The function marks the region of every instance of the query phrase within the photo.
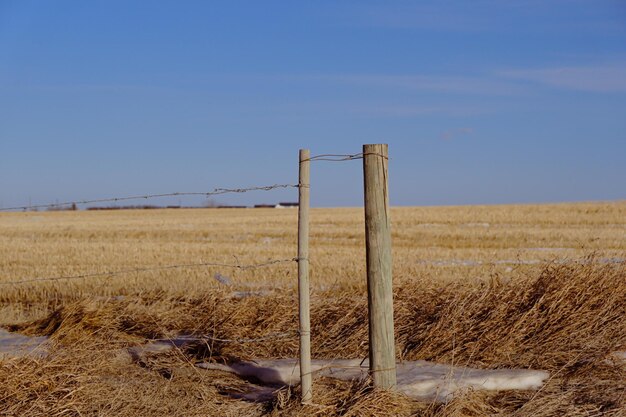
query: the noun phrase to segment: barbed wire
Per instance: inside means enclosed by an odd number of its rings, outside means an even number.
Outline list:
[[[74,200],[58,203],[54,203],[27,205],[8,207],[0,207],[0,212],[7,211],[23,211],[37,209],[56,209],[81,205],[101,203],[114,203],[123,201],[140,200],[146,200],[156,198],[176,197],[187,196],[200,196],[207,197],[231,193],[242,193],[256,191],[268,191],[283,188],[292,188],[309,187],[305,184],[274,184],[274,185],[250,187],[246,188],[216,188],[212,191],[198,192],[177,192],[139,195],[91,199]],[[376,155],[388,160],[388,156],[376,153],[358,153],[356,154],[320,154],[301,161],[299,162],[314,161],[326,161],[337,162],[361,159],[367,155]]]
[[[303,160],[300,162],[313,161],[325,161],[338,162],[354,160],[363,159],[364,156],[370,155],[374,155],[379,156],[385,159],[389,159],[388,156],[382,154],[369,152],[371,153],[344,154],[323,154],[317,155]]]
[[[205,192],[180,192],[153,194],[106,198],[87,200],[77,200],[58,203],[43,204],[11,207],[0,208],[0,211],[7,211],[24,210],[44,208],[57,208],[75,205],[81,205],[97,203],[116,202],[134,200],[145,200],[155,198],[183,196],[204,196],[206,197],[231,193],[242,193],[254,191],[268,191],[283,188],[299,188],[300,184],[275,184],[273,185],[252,187],[246,188],[217,188],[211,191]]]
[[[16,285],[28,283],[51,281],[68,280],[85,279],[99,277],[110,277],[134,273],[150,272],[175,269],[202,267],[217,267],[230,268],[242,270],[247,270],[260,268],[282,263],[297,262],[299,258],[278,259],[256,264],[234,264],[207,262],[148,267],[93,273],[65,276],[47,277],[31,278],[14,281],[6,281],[0,282],[0,285]]]
[[[155,343],[168,343],[174,346],[184,345],[186,344],[211,341],[209,342],[238,343],[253,343],[274,340],[278,340],[292,338],[299,335],[299,330],[289,330],[288,331],[274,332],[255,338],[220,338],[209,334],[189,335],[181,335],[173,337],[150,339],[148,345]]]
[[[198,338],[212,341],[228,343],[250,343],[261,342],[271,340],[278,340],[292,338],[299,335],[299,333],[296,329],[291,331],[281,332],[276,332],[268,334],[268,335],[256,338],[227,339],[214,337],[210,335],[202,335]]]

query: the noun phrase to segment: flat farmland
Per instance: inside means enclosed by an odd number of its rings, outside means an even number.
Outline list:
[[[8,414],[26,411],[27,403],[20,393],[36,398],[32,415],[60,415],[64,405],[75,414],[159,415],[158,410],[188,410],[188,415],[231,414],[309,415],[312,410],[298,404],[294,397],[259,405],[224,398],[212,382],[188,368],[196,353],[189,352],[132,368],[129,384],[146,395],[140,402],[107,383],[112,374],[123,372],[110,352],[159,337],[211,332],[225,339],[271,334],[297,329],[297,209],[159,209],[0,213],[0,326],[57,341],[55,347],[81,360],[81,365],[62,355],[37,360],[54,364],[37,368],[28,357],[1,361],[3,376],[18,375],[27,386],[6,384],[0,390]],[[424,359],[492,368],[506,366],[545,369],[559,374],[542,393],[499,395],[472,394],[445,405],[425,406],[394,396],[391,408],[376,408],[381,395],[353,385],[337,386],[322,381],[324,396],[317,399],[332,414],[386,414],[443,415],[505,415],[521,408],[518,415],[586,415],[595,407],[617,415],[623,405],[623,367],[601,368],[612,351],[625,350],[626,339],[624,320],[617,320],[626,305],[626,202],[562,204],[391,208],[398,356],[402,359]],[[313,335],[314,357],[359,357],[367,353],[365,254],[363,208],[317,208],[311,210],[310,245]],[[223,347],[214,358],[294,357],[297,353],[297,339]],[[59,368],[77,376],[43,399],[36,379],[59,379]],[[151,371],[165,367],[178,376],[165,380]],[[574,327],[587,335],[586,343],[569,338]],[[346,405],[344,400],[358,392],[364,402]],[[603,403],[599,386],[611,387]],[[109,406],[105,399],[118,398],[119,408]],[[505,331],[520,325],[516,335]],[[526,303],[504,312],[520,300]],[[552,316],[541,317],[540,311],[550,311]],[[180,395],[164,392],[174,387]]]
[[[252,265],[295,258],[297,254],[297,209],[176,209],[105,211],[5,213],[0,215],[0,282],[104,273],[138,269],[207,263],[230,265]],[[509,280],[538,269],[547,261],[570,262],[597,252],[600,262],[618,261],[626,253],[626,203],[582,203],[578,204],[392,208],[393,269],[395,280],[409,282],[416,277],[431,277],[445,282],[498,279]],[[1,298],[5,306],[16,300],[34,304],[86,296],[116,296],[156,289],[177,294],[219,287],[215,274],[227,276],[235,287],[295,288],[297,284],[296,262],[286,262],[259,268],[241,269],[225,266],[196,266],[69,279],[36,282],[4,287]],[[363,210],[359,208],[312,209],[310,235],[313,290],[331,287],[363,287],[365,283],[365,260]],[[28,289],[26,298],[20,296]]]

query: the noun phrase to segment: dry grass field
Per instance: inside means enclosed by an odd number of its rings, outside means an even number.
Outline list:
[[[351,384],[322,378],[316,381],[315,405],[301,406],[295,393],[283,388],[272,401],[253,403],[235,399],[233,393],[245,391],[247,382],[225,373],[195,369],[194,362],[297,356],[296,335],[247,343],[221,341],[288,333],[297,330],[296,265],[296,209],[193,209],[108,211],[0,213],[0,326],[29,334],[51,336],[48,356],[0,359],[0,415],[314,415],[573,416],[626,415],[626,368],[610,354],[626,348],[626,202],[536,205],[392,208],[397,354],[400,359],[422,359],[488,368],[515,367],[549,370],[552,377],[540,392],[469,392],[446,404],[423,404],[394,393],[373,391],[367,384]],[[363,209],[313,209],[311,212],[312,348],[316,358],[365,357],[367,348]],[[154,338],[173,337],[179,334],[211,335],[213,341],[134,361],[124,351]],[[73,279],[18,281],[132,270],[142,271]],[[235,268],[229,265],[263,264],[273,260],[288,260],[258,268]],[[229,278],[230,287],[214,279],[216,273]],[[199,263],[213,263],[221,266],[192,266]],[[257,291],[261,296],[237,296]]]

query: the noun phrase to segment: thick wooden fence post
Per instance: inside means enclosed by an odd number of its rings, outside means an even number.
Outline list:
[[[369,360],[370,372],[375,387],[390,389],[396,386],[396,372],[393,313],[391,238],[388,192],[388,145],[384,144],[363,145],[365,224],[367,277],[369,329]]]
[[[302,403],[308,403],[312,401],[312,385],[310,339],[310,304],[309,281],[309,217],[310,195],[310,150],[301,149],[299,153],[299,191],[298,226],[298,276],[300,339],[300,370],[302,397]]]

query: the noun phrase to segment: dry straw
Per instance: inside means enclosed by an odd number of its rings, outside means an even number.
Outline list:
[[[397,394],[372,390],[366,382],[350,383],[319,379],[313,405],[301,405],[294,391],[284,389],[259,404],[238,399],[257,386],[224,373],[195,369],[194,362],[297,356],[297,339],[263,338],[297,329],[297,306],[292,292],[279,292],[267,297],[231,298],[224,289],[173,298],[165,293],[151,292],[116,300],[85,299],[66,305],[41,320],[13,326],[13,330],[51,336],[53,343],[49,357],[41,359],[25,358],[0,362],[0,415],[324,415],[521,416],[621,416],[625,407],[626,371],[622,362],[609,360],[612,352],[626,348],[626,266],[588,262],[577,264],[550,264],[537,276],[506,284],[451,284],[442,288],[440,283],[425,278],[399,284],[395,294],[397,354],[402,359],[420,359],[490,368],[513,367],[546,369],[553,376],[539,392],[469,392],[446,404],[422,404]],[[312,345],[315,358],[363,357],[367,355],[366,303],[364,294],[341,290],[312,295]],[[133,362],[124,349],[157,338],[171,337],[179,333],[210,336],[201,342]],[[259,339],[252,343],[232,342],[243,339]]]

